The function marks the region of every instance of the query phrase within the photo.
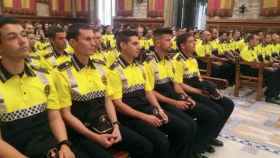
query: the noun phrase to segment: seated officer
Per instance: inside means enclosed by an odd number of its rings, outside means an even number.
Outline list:
[[[192,124],[192,118],[188,117],[191,116],[197,118],[198,120],[197,138],[194,142],[193,148],[194,152],[197,157],[204,157],[199,154],[205,151],[214,152],[214,149],[210,146],[208,144],[215,134],[216,129],[220,119],[218,113],[211,109],[200,103],[196,102],[186,95],[183,90],[178,90],[178,88],[181,89],[174,81],[174,71],[171,58],[168,55],[170,49],[171,43],[171,30],[164,28],[162,29],[158,29],[154,31],[154,37],[155,45],[154,50],[151,51],[145,63],[145,67],[148,72],[148,79],[150,79],[151,86],[154,87],[154,92],[161,105],[163,109],[181,118],[187,123]]]
[[[264,80],[267,87],[267,89],[265,93],[266,97],[266,101],[271,103],[280,104],[280,100],[278,96],[280,93],[280,84],[278,84],[278,83],[280,79],[280,71],[279,64],[277,63],[273,63],[271,67],[266,67],[264,73]],[[258,58],[256,47],[258,43],[258,39],[257,35],[253,34],[248,37],[248,45],[241,51],[240,56],[242,60],[249,62],[261,62]],[[241,65],[241,72],[246,75],[256,76],[258,74],[258,70],[256,67],[254,68],[247,65]]]
[[[40,51],[41,56],[45,59],[49,70],[50,69],[51,69],[62,63],[66,60],[67,60],[70,53],[69,53],[65,51],[67,43],[66,42],[66,32],[61,28],[56,26],[52,26],[48,31],[48,35],[50,42],[50,47],[42,51]]]
[[[36,41],[35,39],[35,35],[30,33],[31,34],[27,34],[27,36],[30,48],[30,52],[28,57],[26,59],[30,64],[32,66],[38,68],[42,67],[47,68],[48,68],[48,64],[47,63],[44,59],[44,58],[40,56],[40,55],[34,46]]]
[[[112,155],[105,149],[112,146],[115,148],[127,151],[130,153],[132,158],[137,158],[150,157],[153,149],[151,143],[142,136],[120,125],[117,119],[114,106],[110,98],[112,94],[112,90],[109,83],[107,82],[105,65],[99,61],[97,63],[94,59],[90,59],[90,57],[95,50],[95,40],[94,33],[88,25],[78,24],[74,24],[68,28],[67,38],[74,51],[74,55],[69,56],[70,60],[58,66],[58,71],[56,74],[56,84],[61,104],[64,107],[61,111],[64,119],[69,128],[70,134],[70,139],[76,144],[86,151],[91,158],[112,158]]]
[[[103,61],[103,63],[104,61],[107,67],[108,67],[113,64],[117,57],[118,57],[119,53],[115,50],[105,50],[102,46],[102,35],[100,31],[101,30],[93,29],[95,36],[96,49],[97,48],[96,50],[91,57],[91,58]]]
[[[143,67],[135,61],[140,51],[139,40],[135,31],[123,31],[118,34],[117,39],[117,46],[121,53],[120,57],[117,60],[110,68],[112,70],[108,74],[114,92],[112,97],[119,113],[119,118],[122,123],[145,137],[153,143],[154,147],[154,151],[153,158],[185,158],[188,156],[190,139],[193,129],[181,119],[169,113],[166,113],[160,106],[153,94],[150,86],[148,80],[146,80],[146,73]]]
[[[58,102],[57,93],[52,78],[52,74],[45,71],[32,69],[24,59],[28,57],[29,47],[25,32],[20,24],[14,19],[5,17],[0,17],[0,56],[2,57],[0,61],[0,98],[1,102],[0,107],[0,126],[2,138],[0,138],[0,157],[9,158],[24,158],[28,157],[33,158],[44,158],[52,148],[52,155],[54,154],[61,158],[73,158],[75,157],[70,148],[70,144],[68,140],[64,124],[59,112],[60,107]]]
[[[222,121],[220,122],[218,130],[216,132],[215,138],[217,137],[220,132],[233,111],[234,107],[234,103],[229,98],[220,95],[217,91],[215,86],[210,83],[205,81],[201,78],[200,73],[197,62],[193,55],[195,47],[195,41],[194,37],[188,34],[184,34],[179,36],[177,40],[177,44],[180,51],[178,53],[174,58],[175,75],[175,79],[186,92],[190,92],[189,94],[197,101],[202,102],[210,108],[214,110],[222,116]],[[223,144],[219,140],[215,139],[211,143],[213,145],[220,146]]]

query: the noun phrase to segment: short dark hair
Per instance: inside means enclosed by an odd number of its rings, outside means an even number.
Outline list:
[[[91,30],[93,29],[88,25],[83,23],[77,23],[72,25],[68,28],[66,39],[67,37],[67,40],[73,39],[77,39],[77,37],[78,37],[80,33],[80,29]]]
[[[155,30],[154,30],[153,34],[154,34],[155,39],[157,39],[164,35],[169,34],[167,35],[172,35],[173,33],[171,29],[169,28],[159,28]]]
[[[122,31],[117,34],[116,39],[117,49],[121,50],[119,49],[121,49],[120,47],[120,43],[122,42],[126,43],[129,42],[129,38],[133,36],[139,37],[138,36],[138,35],[136,31],[126,30],[124,31]]]
[[[65,32],[63,29],[63,28],[57,26],[53,26],[49,28],[47,33],[47,37],[50,38],[55,38],[57,32],[58,33]]]
[[[256,34],[249,34],[247,37],[246,42],[248,42],[254,38],[255,36],[256,38]]]
[[[177,36],[176,41],[177,49],[178,47],[179,51],[183,51],[181,49],[181,46],[180,45],[186,42],[189,37],[191,37],[193,36],[189,33],[184,33],[184,34]]]
[[[0,28],[7,24],[19,24],[19,23],[16,19],[12,17],[7,17],[3,16],[1,17],[0,18]]]
[[[4,25],[11,24],[19,24],[19,23],[15,18],[11,17],[0,16],[0,30]],[[1,37],[1,33],[0,31],[0,35]]]

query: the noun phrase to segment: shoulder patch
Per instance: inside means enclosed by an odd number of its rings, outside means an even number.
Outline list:
[[[72,63],[69,61],[67,61],[57,66],[57,68],[60,72],[61,71],[68,69],[72,66]]]

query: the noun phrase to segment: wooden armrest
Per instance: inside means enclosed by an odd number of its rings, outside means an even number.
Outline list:
[[[248,65],[255,68],[261,68],[268,67],[272,66],[273,63],[269,62],[270,63],[262,62],[254,62],[256,61],[253,62],[241,61],[240,64]]]
[[[227,80],[213,77],[206,76],[202,75],[202,79],[213,82],[218,86],[218,89],[225,89],[228,87],[228,83],[229,84]]]

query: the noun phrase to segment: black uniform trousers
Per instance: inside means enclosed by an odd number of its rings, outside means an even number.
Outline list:
[[[168,105],[164,103],[161,103],[162,107],[166,110],[170,112],[184,120],[186,122],[191,122],[189,118],[195,119],[197,124],[197,127],[195,139],[193,143],[193,149],[192,147],[193,152],[198,153],[205,151],[206,147],[215,136],[221,119],[218,113],[214,110],[206,106],[199,101],[194,100],[196,101],[196,105],[193,109],[189,109],[185,111],[179,109],[171,105]],[[179,96],[176,93],[173,88],[173,84],[171,82],[163,84],[158,84],[155,86],[155,90],[165,96],[175,99],[179,100]]]
[[[10,122],[5,122],[1,123],[1,129],[2,139],[14,147],[20,152],[25,155],[31,158],[46,158],[48,153],[50,149],[54,148],[58,142],[56,140],[52,134],[49,126],[47,112],[43,112],[27,118],[26,118]],[[73,144],[71,148],[77,158],[89,158],[85,152],[77,145]]]
[[[130,155],[131,158],[152,158],[153,148],[153,147],[152,143],[142,136],[128,128],[122,125],[120,125],[120,130],[122,137],[122,141],[118,143],[113,145],[111,148],[124,151],[128,151]],[[109,149],[106,149],[96,142],[90,140],[83,136],[76,133],[74,136],[72,132],[71,137],[71,139],[72,143],[79,147],[83,149],[84,153],[90,158],[113,158],[113,156],[109,151]]]
[[[273,71],[265,70],[264,71],[264,80],[265,84],[267,87],[267,89],[265,93],[266,97],[269,98],[278,96],[280,92],[280,83],[279,85],[280,77],[280,69],[278,69]],[[241,70],[240,70],[242,74],[250,76],[257,76],[258,74],[258,69],[252,68],[250,66],[246,65],[241,65]]]
[[[122,141],[116,144],[113,144],[112,148],[121,150],[129,152],[131,158],[151,158],[153,151],[153,146],[151,142],[147,139],[139,134],[124,126],[120,124],[120,130],[122,137]],[[75,144],[81,147],[90,158],[113,158],[112,154],[106,149],[97,143],[81,135],[72,129],[68,128],[69,133],[71,141]],[[102,98],[98,98],[93,100],[87,101],[81,102],[83,101],[74,101],[71,109],[72,113],[83,122],[88,122],[87,117],[88,116],[92,115],[96,112],[102,110],[106,111],[105,108],[105,101],[103,96]]]
[[[142,135],[152,142],[154,147],[154,151],[153,158],[185,158],[189,156],[189,150],[192,140],[193,130],[193,126],[187,123],[183,120],[176,116],[168,112],[167,113],[169,120],[169,122],[157,128],[150,125],[142,121],[128,116],[123,114],[119,114],[119,120],[126,126]],[[153,107],[150,105],[145,97],[145,93],[144,90],[138,90],[129,94],[124,94],[123,99],[124,103],[128,104],[133,108],[144,113],[149,114],[153,114]]]
[[[190,94],[191,97],[197,101],[201,102],[204,105],[216,111],[220,116],[220,117],[222,120],[219,125],[219,127],[216,132],[216,134],[215,136],[217,137],[223,128],[225,124],[231,115],[234,109],[234,105],[235,106],[232,100],[224,96],[220,99],[218,100],[214,100],[208,97],[196,94]],[[185,78],[184,81],[184,83],[196,88],[201,89],[199,82],[200,82],[197,76],[189,79]]]

